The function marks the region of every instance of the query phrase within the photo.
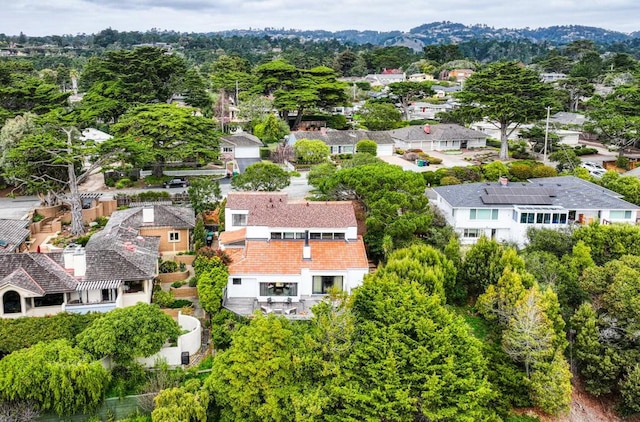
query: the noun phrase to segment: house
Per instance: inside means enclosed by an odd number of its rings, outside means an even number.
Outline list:
[[[159,241],[159,254],[172,254],[189,251],[191,247],[191,232],[195,226],[195,215],[192,208],[172,206],[168,203],[160,203],[138,204],[132,203],[128,209],[114,212],[104,230],[106,230],[113,226],[125,227],[138,232],[140,236],[149,237],[157,237]]]
[[[435,125],[411,126],[390,131],[390,135],[394,141],[397,148],[404,149],[420,149],[424,151],[436,151],[485,147],[487,136],[483,133],[455,124],[439,124]]]
[[[551,83],[559,81],[567,78],[568,77],[566,74],[557,72],[544,72],[539,74],[542,81],[543,82],[547,83]]]
[[[588,224],[596,221],[601,224],[620,223],[637,223],[639,216],[639,207],[623,200],[620,194],[573,176],[555,177],[536,179],[523,183],[514,183],[503,179],[498,183],[475,183],[437,187],[433,189],[434,196],[432,203],[439,208],[447,221],[460,236],[462,244],[474,244],[482,235],[501,242],[508,242],[523,246],[526,242],[526,232],[529,227],[559,229],[575,224]]]
[[[106,312],[119,307],[132,306],[139,302],[151,303],[153,281],[158,274],[158,260],[161,251],[170,252],[188,250],[191,230],[196,222],[191,209],[157,204],[153,206],[131,208],[113,213],[104,229],[94,234],[85,247],[78,245],[70,245],[59,251],[48,253],[0,254],[0,297],[2,301],[1,317],[39,316],[55,314],[64,311],[77,313]]]
[[[225,162],[225,166],[227,170],[227,175],[235,171],[242,172],[250,165],[261,161],[260,154],[260,150],[264,145],[262,141],[257,137],[251,134],[240,131],[232,135],[224,136],[220,138],[220,159]]]
[[[231,257],[232,261],[229,267],[229,278],[223,302],[224,307],[240,315],[249,316],[259,309],[266,313],[281,313],[293,318],[308,318],[312,306],[325,298],[331,287],[348,292],[361,285],[363,278],[370,270],[362,237],[357,234],[357,224],[352,202],[290,202],[286,193],[232,192],[228,195],[225,211],[226,231],[220,235],[219,244]]]
[[[471,69],[454,69],[452,70],[444,70],[440,72],[439,77],[440,80],[453,80],[457,82],[463,82],[475,72]]]
[[[409,120],[436,119],[438,113],[451,111],[455,106],[450,102],[442,103],[414,102],[408,107]]]
[[[412,82],[416,82],[433,81],[434,79],[433,75],[429,74],[421,73],[416,73],[414,74],[410,74],[408,77],[408,81]]]
[[[387,131],[344,130],[346,131],[328,129],[319,131],[298,131],[292,132],[289,136],[289,143],[294,145],[297,140],[308,139],[321,140],[330,147],[330,154],[351,154],[355,152],[355,148],[357,143],[362,140],[371,140],[377,143],[377,157],[388,156],[393,156],[394,141]]]
[[[406,81],[406,74],[400,70],[396,69],[385,69],[382,73],[378,74],[369,74],[365,76],[364,80],[369,83],[373,86],[386,86],[391,83],[398,82],[402,82]]]
[[[451,97],[454,93],[462,91],[461,85],[447,86],[437,85],[433,85],[431,88],[434,93],[436,98],[447,98]]]
[[[260,148],[264,146],[263,142],[257,137],[251,134],[243,132],[238,132],[232,135],[222,136],[220,139],[220,159],[224,161],[234,160],[241,158],[260,159]]]
[[[21,252],[28,249],[27,240],[31,234],[29,228],[30,222],[27,220],[0,219],[0,254],[4,254],[17,252]]]

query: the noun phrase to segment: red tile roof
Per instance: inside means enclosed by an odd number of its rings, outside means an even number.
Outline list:
[[[246,237],[246,228],[242,228],[242,229],[230,231],[225,231],[220,234],[219,239],[219,244],[224,245],[244,241]]]
[[[300,274],[303,268],[307,268],[313,271],[326,270],[368,269],[369,266],[362,237],[354,241],[330,241],[310,240],[311,260],[303,260],[303,252],[304,240],[295,240],[247,241],[244,249],[230,249],[232,262],[229,266],[230,275],[261,274]]]
[[[315,227],[320,228],[337,228],[356,227],[357,223],[352,203],[350,201],[326,202],[307,201],[299,202],[289,202],[286,193],[231,192],[227,198],[227,208],[234,210],[245,210],[249,211],[247,225],[252,226],[305,228]]]

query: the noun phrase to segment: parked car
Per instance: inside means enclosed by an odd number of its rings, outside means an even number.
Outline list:
[[[182,178],[174,178],[168,181],[163,183],[163,187],[166,188],[186,187],[190,186],[189,185],[188,179],[180,177]]]
[[[601,178],[606,172],[603,168],[603,170],[594,169],[590,169],[589,172],[591,176],[597,178]]]
[[[603,172],[606,171],[602,166],[592,162],[584,162],[580,165],[584,168],[591,171],[591,170],[595,170]]]

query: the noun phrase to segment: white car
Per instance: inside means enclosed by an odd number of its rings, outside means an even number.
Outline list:
[[[606,172],[606,170],[602,169],[603,170],[594,169],[590,169],[589,172],[591,176],[597,178],[601,178]]]
[[[590,171],[592,170],[604,172],[606,171],[602,166],[592,162],[583,162],[580,166]]]

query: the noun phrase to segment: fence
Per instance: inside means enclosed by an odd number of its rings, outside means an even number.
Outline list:
[[[47,414],[43,415],[35,420],[39,422],[86,422],[97,417],[100,421],[124,419],[133,414],[138,410],[143,411],[139,408],[138,401],[138,396],[127,396],[121,399],[119,398],[109,398],[105,400],[103,404],[94,415],[83,415],[61,416]]]

